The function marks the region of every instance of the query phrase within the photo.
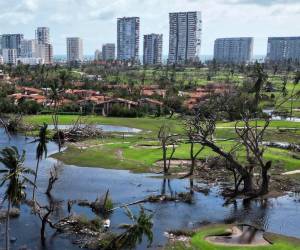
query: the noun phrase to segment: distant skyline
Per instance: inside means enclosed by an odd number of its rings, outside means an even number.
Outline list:
[[[254,55],[265,55],[267,48],[267,36],[300,36],[300,31],[298,27],[300,16],[300,0],[162,0],[84,0],[15,0],[5,1],[1,0],[0,5],[0,34],[9,33],[23,33],[26,39],[35,38],[35,29],[40,26],[46,26],[50,28],[50,35],[55,55],[66,55],[66,37],[82,37],[85,55],[92,55],[96,49],[101,49],[103,43],[117,43],[117,17],[140,16],[141,27],[140,34],[140,56],[142,52],[142,38],[143,34],[160,33],[164,35],[163,55],[168,55],[169,31],[169,12],[190,11],[201,11],[203,23],[202,44],[201,55],[213,55],[214,39],[227,37],[248,36],[254,37]]]

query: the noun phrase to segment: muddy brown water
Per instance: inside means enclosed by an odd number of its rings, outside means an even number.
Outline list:
[[[174,202],[168,203],[144,204],[146,208],[154,213],[153,222],[153,228],[154,238],[152,248],[154,249],[165,244],[167,240],[164,236],[164,232],[171,229],[196,228],[204,222],[221,223],[236,223],[253,224],[268,231],[291,236],[300,237],[300,196],[292,193],[286,196],[275,199],[247,202],[239,201],[224,207],[224,200],[219,194],[219,187],[214,185],[208,195],[195,192],[193,205]],[[67,200],[86,199],[93,201],[98,196],[104,194],[108,188],[115,205],[131,202],[143,199],[147,196],[153,194],[183,192],[188,191],[189,185],[189,180],[175,180],[165,181],[160,178],[153,178],[153,174],[134,174],[127,171],[102,169],[103,168],[92,168],[64,165],[61,170],[60,177],[53,190],[53,198],[59,205],[54,214],[54,221],[67,215]],[[13,244],[13,250],[25,246],[29,249],[48,250],[79,249],[68,237],[58,234],[48,228],[46,246],[41,245],[39,239],[40,220],[32,214],[30,209],[22,204],[20,217],[11,220],[11,236],[17,239]],[[0,148],[13,145],[26,150],[26,166],[35,168],[35,152],[36,144],[31,142],[32,138],[27,140],[21,135],[14,136],[9,140],[1,129],[0,132]],[[51,166],[58,161],[48,158],[41,162],[37,185],[38,187],[37,197],[41,204],[47,204],[47,199],[44,194]],[[118,209],[111,216],[111,229],[117,232],[119,223],[128,223],[129,221],[123,210]],[[84,214],[91,219],[95,216],[89,209],[80,207],[74,205],[73,212],[79,214]],[[0,222],[0,249],[4,244],[4,236],[5,224]],[[48,155],[57,152],[57,144],[48,142]],[[146,249],[147,242],[143,241],[136,249]],[[130,207],[135,214],[139,211],[139,205]],[[3,199],[3,189],[0,189],[0,199]],[[194,184],[203,185],[195,180]],[[29,196],[32,190],[28,189]],[[2,207],[5,208],[5,202]]]

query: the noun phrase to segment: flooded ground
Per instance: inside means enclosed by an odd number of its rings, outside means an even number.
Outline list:
[[[274,109],[264,109],[263,111],[264,113],[269,115],[270,117],[271,115],[271,120],[278,121],[287,121],[296,122],[300,122],[300,117],[291,117],[278,115],[274,114]]]
[[[166,243],[166,239],[163,234],[166,230],[197,227],[204,222],[233,222],[251,224],[269,231],[296,237],[300,237],[300,196],[293,194],[275,199],[247,202],[240,201],[225,207],[223,198],[219,196],[219,191],[217,186],[211,188],[211,192],[206,196],[200,193],[195,193],[193,204],[174,203],[152,204],[145,204],[146,208],[154,212],[153,223],[154,240],[153,245],[154,249]],[[87,199],[93,201],[98,196],[104,194],[108,188],[115,205],[141,200],[151,194],[158,194],[165,190],[169,192],[184,192],[188,190],[190,180],[175,180],[165,181],[161,178],[154,178],[152,174],[135,174],[125,171],[96,168],[86,168],[64,165],[61,170],[60,178],[52,192],[54,199],[61,205],[55,212],[56,219],[61,218],[67,215],[66,200]],[[63,236],[56,234],[50,229],[47,233],[47,245],[43,248],[39,243],[39,233],[40,221],[36,216],[32,215],[30,209],[24,204],[21,208],[21,217],[11,220],[11,236],[18,238],[13,245],[13,249],[19,249],[22,245],[30,249],[43,249],[47,250],[62,249],[80,249]],[[18,135],[8,139],[2,130],[0,130],[0,148],[10,145],[14,145],[21,149],[25,149],[27,153],[26,166],[35,168],[35,143],[30,143],[32,139],[25,140],[23,136]],[[47,185],[49,170],[57,161],[53,159],[49,158],[42,161],[38,178],[38,200],[43,204],[47,204],[47,200],[44,194]],[[129,222],[123,211],[119,208],[111,216],[112,230],[118,230],[117,227],[120,223]],[[89,209],[75,206],[73,212],[86,215],[91,218],[95,216]],[[48,143],[48,154],[56,152],[58,146],[53,143]],[[4,228],[5,224],[1,221],[0,246],[4,245]],[[136,248],[138,249],[146,249],[146,242]],[[139,209],[137,205],[130,208],[136,213]],[[1,190],[1,199],[3,196],[3,190]]]

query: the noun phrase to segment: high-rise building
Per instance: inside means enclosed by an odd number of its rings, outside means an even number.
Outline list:
[[[103,60],[103,56],[101,51],[97,49],[94,54],[94,59],[95,61],[99,61]]]
[[[184,63],[192,61],[199,61],[200,55],[201,43],[202,25],[201,12],[181,12],[177,13],[169,13],[169,56],[168,61],[170,64],[179,63]]]
[[[47,27],[38,27],[36,30],[35,35],[36,33],[36,39],[39,45],[40,44],[50,44],[50,29]]]
[[[1,46],[2,50],[5,49],[16,49],[17,56],[20,56],[21,52],[21,41],[22,41],[24,37],[23,34],[3,34],[1,37]]]
[[[235,63],[237,64],[242,63],[246,63],[250,61],[251,61],[253,54],[253,38],[249,37],[242,37],[238,38],[224,38],[216,39],[214,45],[214,58],[217,62],[222,63]]]
[[[125,17],[121,18],[118,18],[117,25],[117,56],[118,60],[122,60],[127,61],[129,60],[137,62],[139,61],[139,44],[140,22],[140,18],[138,17]]]
[[[163,39],[163,35],[159,34],[150,34],[148,35],[144,35],[144,46],[143,61],[144,65],[154,65],[161,64],[162,62],[162,53]]]
[[[75,63],[82,62],[83,60],[83,43],[81,38],[77,37],[69,37],[71,38],[67,38],[67,61],[70,63]]]
[[[50,41],[50,29],[47,27],[38,27],[36,30],[36,36],[37,46],[36,50],[37,52],[36,57],[41,58],[42,58],[45,64],[52,64],[53,62],[53,47]]]
[[[38,58],[42,58],[44,63],[47,64],[52,64],[53,62],[53,48],[51,44],[37,44],[36,51],[36,57]]]
[[[14,64],[14,65],[16,64],[17,54],[17,49],[11,49],[6,48],[2,49],[3,60],[5,64]]]
[[[273,62],[287,61],[288,60],[300,62],[300,37],[269,37],[268,39],[267,60]]]
[[[36,54],[37,44],[37,40],[33,39],[31,39],[29,40],[25,39],[21,41],[21,46],[20,44],[21,50],[20,57],[27,58],[31,58],[36,57],[37,53]]]
[[[107,43],[102,46],[102,50],[103,60],[107,61],[111,60],[115,60],[115,44],[113,43]]]

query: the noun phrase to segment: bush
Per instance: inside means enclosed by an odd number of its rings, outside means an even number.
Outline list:
[[[28,114],[36,114],[40,111],[42,110],[42,105],[39,104],[35,101],[31,100],[23,100],[18,104],[18,108],[21,113]]]
[[[79,105],[78,105],[74,103],[69,103],[71,104],[66,104],[62,106],[59,110],[59,112],[66,112],[70,113],[70,112],[72,113],[81,111],[80,110],[80,109]]]
[[[14,105],[13,101],[9,100],[11,99],[5,98],[0,98],[0,113],[15,113],[17,110],[16,106]]]
[[[139,117],[143,116],[143,115],[142,111],[136,108],[133,108],[129,109],[126,107],[122,107],[122,106],[118,104],[114,104],[109,114],[108,115],[112,117],[125,117],[132,118]]]

